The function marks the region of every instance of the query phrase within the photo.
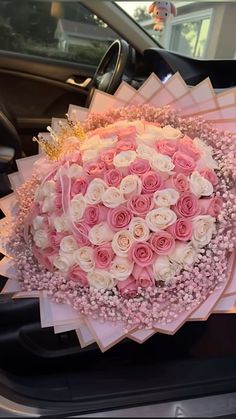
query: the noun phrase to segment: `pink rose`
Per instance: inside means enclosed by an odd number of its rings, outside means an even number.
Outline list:
[[[79,152],[78,150],[74,152],[69,152],[69,158],[70,164],[71,164],[75,163],[80,165],[82,162],[80,150]],[[67,138],[67,145],[78,144],[78,140],[77,137],[71,137]],[[64,155],[60,161],[61,165],[67,163],[68,159],[68,155]]]
[[[129,253],[129,259],[137,264],[142,267],[146,267],[152,264],[154,255],[152,250],[150,244],[146,242],[137,242],[132,245],[130,250]]]
[[[106,168],[105,165],[105,164],[102,160],[101,162],[91,163],[93,162],[86,163],[83,168],[86,175],[92,178],[102,178]]]
[[[67,279],[77,283],[81,287],[87,287],[89,286],[86,274],[78,265],[73,265],[69,270],[67,274]]]
[[[107,221],[110,228],[116,231],[118,231],[122,229],[125,229],[129,224],[132,218],[132,214],[129,208],[127,208],[121,205],[117,207],[112,209],[109,209],[107,217]]]
[[[153,196],[145,194],[147,195],[135,195],[130,198],[127,204],[128,208],[132,211],[133,214],[141,217],[145,217],[149,211],[153,208],[153,204],[152,197]]]
[[[189,184],[187,176],[181,173],[175,173],[175,174],[166,180],[164,186],[165,184],[165,188],[171,188],[175,189],[179,192],[181,193],[185,192],[189,190]]]
[[[33,203],[31,207],[30,212],[27,218],[27,221],[30,223],[32,223],[35,217],[38,217],[36,216],[41,215],[40,206],[40,204],[36,202],[33,202]]]
[[[193,144],[193,140],[189,137],[186,134],[184,137],[179,139],[178,142],[178,147],[179,151],[183,152],[187,155],[191,157],[195,160],[198,160],[200,157],[200,153],[196,146]]]
[[[130,164],[129,169],[129,173],[131,174],[142,175],[149,171],[150,169],[150,165],[148,161],[149,160],[141,159],[137,159],[132,163]]]
[[[142,181],[143,187],[142,192],[145,194],[153,193],[158,190],[161,189],[163,182],[162,177],[157,173],[153,171],[149,171],[142,176]]]
[[[200,175],[202,176],[210,182],[211,182],[213,186],[216,186],[218,184],[218,180],[219,181],[217,176],[213,170],[209,168],[205,168],[201,170],[200,171]]]
[[[85,210],[83,217],[85,223],[91,226],[98,224],[101,222],[106,220],[108,211],[108,208],[107,208],[102,205],[89,205]]]
[[[176,204],[173,208],[176,213],[179,217],[192,217],[198,214],[199,212],[199,201],[198,199],[193,193],[189,192],[184,192],[179,198]]]
[[[55,231],[50,231],[48,235],[51,246],[55,249],[58,249],[60,245],[61,240],[65,237],[66,233],[58,233]]]
[[[96,247],[94,250],[94,258],[96,267],[100,269],[106,269],[110,268],[111,262],[114,256],[114,252],[113,251],[110,243],[108,243]]]
[[[133,126],[129,126],[129,127],[121,129],[120,130],[118,134],[118,145],[120,141],[126,142],[124,141],[131,142],[134,144],[135,147],[135,140],[137,131],[135,127]],[[121,151],[123,151],[122,149]]]
[[[100,158],[102,162],[104,162],[107,167],[108,167],[113,165],[113,160],[115,156],[117,153],[116,149],[109,149],[111,150],[106,150],[102,152]]]
[[[107,170],[104,175],[104,181],[108,184],[106,185],[111,186],[118,187],[122,179],[122,176],[119,170],[117,169],[109,169],[111,170]]]
[[[196,166],[196,164],[193,158],[184,153],[180,151],[178,151],[174,153],[172,160],[175,166],[175,171],[178,173],[182,173],[186,175],[187,176],[191,174],[194,170]]]
[[[134,150],[136,149],[136,145],[134,140],[132,139],[126,138],[128,139],[118,141],[116,147],[117,145],[117,153],[119,153],[123,151]]]
[[[154,275],[152,267],[148,266],[145,268],[140,267],[139,265],[135,264],[133,270],[132,274],[136,281],[138,287],[145,288],[151,287],[155,285],[155,282]]]
[[[221,211],[223,206],[223,199],[220,197],[212,197],[214,198],[206,199],[208,198],[201,199],[199,200],[200,210],[200,214],[209,215],[210,215],[213,217],[217,217]]]
[[[82,194],[85,195],[88,185],[88,183],[86,179],[84,178],[79,178],[73,181],[72,180],[71,191],[71,197],[73,197],[78,194]]]
[[[62,208],[62,196],[61,194],[57,194],[54,200],[54,205],[57,210],[61,210]]]
[[[75,163],[79,165],[83,164],[82,163],[82,156],[80,151],[75,151],[71,157],[70,158],[70,163],[73,163],[71,164]],[[77,144],[78,139],[76,138],[75,140]]]
[[[76,240],[78,244],[78,246],[83,246],[90,245],[90,242],[88,238],[88,234],[89,230],[88,226],[84,223],[75,223],[74,228],[75,226],[74,235]]]
[[[175,245],[175,241],[172,235],[166,231],[163,230],[155,233],[151,235],[150,241],[150,245],[152,249],[156,254],[161,255],[167,255],[173,250]]]
[[[188,179],[184,174],[180,173],[176,174],[172,178],[174,186],[175,187],[177,191],[181,192],[185,192],[189,190],[189,186]]]
[[[97,134],[102,138],[108,138],[117,136],[119,132],[119,128],[115,127],[109,128],[100,127],[93,131],[93,135]]]
[[[138,286],[134,277],[131,275],[130,277],[125,280],[119,281],[118,280],[117,286],[118,290],[120,293],[122,297],[133,298],[137,296],[138,290]]]
[[[175,141],[173,140],[161,140],[156,143],[156,149],[158,152],[158,153],[166,155],[170,157],[174,156],[173,155],[177,150],[177,146]]]
[[[50,256],[54,255],[55,254],[55,250],[50,248],[42,250],[37,247],[34,244],[32,247],[32,251],[35,258],[38,262],[41,265],[49,271],[51,271],[53,268],[53,264],[51,259],[50,261]]]
[[[173,224],[166,229],[173,235],[173,236],[176,240],[183,241],[189,241],[192,235],[192,222],[188,219],[180,218]]]

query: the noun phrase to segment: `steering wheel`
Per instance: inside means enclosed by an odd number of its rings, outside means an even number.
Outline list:
[[[118,39],[113,42],[105,53],[100,62],[97,68],[92,80],[90,84],[87,98],[86,103],[86,107],[88,107],[90,103],[96,89],[112,94],[116,91],[122,79],[126,65],[127,65],[130,54],[130,50],[129,45],[126,41]]]

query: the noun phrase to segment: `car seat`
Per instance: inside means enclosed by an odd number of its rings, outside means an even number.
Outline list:
[[[15,165],[15,160],[22,157],[22,150],[20,138],[17,131],[16,126],[16,121],[14,117],[4,104],[0,102],[0,197],[9,194],[11,191],[10,184],[7,175],[8,174],[13,171],[16,170]]]

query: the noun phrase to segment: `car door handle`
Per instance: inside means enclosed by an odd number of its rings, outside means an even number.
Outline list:
[[[90,78],[86,78],[83,82],[79,83],[75,81],[77,80],[73,77],[69,77],[66,81],[66,83],[71,85],[83,88],[86,88],[88,86],[92,79]]]

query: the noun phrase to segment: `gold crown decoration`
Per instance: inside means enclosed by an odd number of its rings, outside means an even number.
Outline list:
[[[86,138],[86,134],[83,128],[79,122],[75,122],[69,119],[69,115],[67,114],[66,113],[67,123],[75,136],[80,140],[80,142],[84,141]]]
[[[63,125],[62,121],[59,121],[60,131],[58,134],[51,127],[47,127],[48,132],[49,131],[51,138],[50,140],[44,139],[42,135],[38,135],[38,137],[33,137],[33,141],[37,142],[42,150],[43,150],[50,160],[59,160],[63,154],[69,154],[80,149],[80,145],[86,138],[85,132],[80,124],[69,120],[68,114],[66,114],[67,119],[67,123]],[[77,142],[73,141],[72,144],[68,139],[73,136],[77,138]]]

